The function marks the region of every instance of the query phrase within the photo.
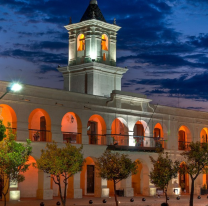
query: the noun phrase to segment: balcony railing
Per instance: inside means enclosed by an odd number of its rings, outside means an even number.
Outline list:
[[[32,141],[39,142],[45,142],[49,140],[50,138],[50,134],[51,132],[47,130],[43,130],[29,129],[29,136]]]
[[[106,135],[98,134],[92,134],[88,135],[89,137],[89,144],[104,145],[106,145]]]
[[[190,142],[180,141],[178,141],[178,150],[185,150],[189,149]]]
[[[133,136],[133,143],[135,147],[157,147],[164,148],[164,142],[165,142],[163,138],[159,138],[143,136]],[[112,134],[111,136],[113,139],[114,145],[125,146],[129,146],[129,137],[132,137],[128,135]]]
[[[63,142],[66,143],[77,144],[81,144],[81,140],[80,142],[81,138],[81,133],[66,132],[62,132],[63,134]]]
[[[114,145],[125,146],[129,146],[129,135],[114,134],[111,135],[111,136],[113,139],[113,143]]]

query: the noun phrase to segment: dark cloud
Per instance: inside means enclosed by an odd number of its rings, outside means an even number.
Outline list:
[[[207,79],[208,77],[208,72],[204,72],[204,73],[194,75],[194,76],[190,77],[187,75],[183,75],[179,78],[169,79],[146,79],[135,81],[128,81],[133,85],[137,84],[141,85],[150,86],[154,86],[155,88],[156,89],[150,90],[146,90],[147,95],[148,94],[163,94],[176,95],[180,94],[185,96],[185,98],[208,99],[208,89],[207,91],[208,83]]]
[[[8,50],[0,53],[0,56],[6,57],[10,57],[23,59],[28,61],[36,63],[40,62],[45,63],[53,63],[60,64],[64,65],[67,64],[67,54],[57,54],[44,52],[36,51],[29,51],[18,49],[14,50]]]
[[[193,36],[189,37],[190,41],[189,43],[190,43],[195,46],[198,47],[203,47],[208,49],[208,34],[202,34],[199,36]]]
[[[30,45],[30,48],[33,49],[43,49],[56,50],[60,50],[64,49],[66,50],[66,54],[67,52],[68,44],[67,42],[63,42],[49,41],[41,41],[43,42],[32,44],[34,45]]]

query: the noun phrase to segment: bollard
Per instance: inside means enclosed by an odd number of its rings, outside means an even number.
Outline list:
[[[58,206],[62,205],[61,204],[59,201],[55,204]]]
[[[168,198],[167,196],[167,200],[170,200],[169,196]]]
[[[201,199],[201,196],[198,196],[198,199]]]
[[[93,201],[91,200],[90,199],[89,204],[93,204]]]
[[[44,202],[42,202],[41,201],[40,206],[44,206]]]
[[[105,199],[104,198],[103,203],[107,203],[107,200]]]
[[[180,200],[180,197],[179,196],[175,199]]]
[[[134,202],[134,199],[132,198],[131,197],[130,202]]]
[[[146,199],[144,198],[142,198],[142,201],[146,201]]]

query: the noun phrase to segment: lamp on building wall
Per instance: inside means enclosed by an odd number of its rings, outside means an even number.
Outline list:
[[[18,83],[12,83],[11,86],[7,87],[6,91],[0,98],[1,100],[7,93],[12,92],[17,92],[21,90],[22,89],[22,85]]]

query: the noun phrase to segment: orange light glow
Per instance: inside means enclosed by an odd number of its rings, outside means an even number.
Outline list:
[[[39,108],[34,110],[33,110],[30,115],[28,120],[29,124],[28,127],[30,134],[30,139],[33,141],[45,141],[50,142],[51,140],[51,122],[50,118],[48,114],[45,110]],[[39,138],[35,139],[35,134],[39,133]]]
[[[8,123],[10,123],[14,133],[16,132],[17,124],[17,119],[15,111],[9,106],[4,104],[1,104],[0,107],[0,120],[2,120],[5,127],[9,126],[8,125]],[[8,130],[6,133],[7,135]]]
[[[61,130],[67,142],[67,138],[74,140],[73,141],[69,143],[75,143],[75,140],[77,144],[81,144],[82,140],[81,136],[82,132],[82,124],[80,119],[79,116],[72,112],[67,112],[69,113],[65,114],[62,120],[61,125]]]
[[[105,145],[106,143],[106,137],[103,135],[106,134],[106,124],[103,118],[99,115],[94,115],[92,116],[91,116],[88,122],[88,123],[87,127],[89,128],[87,132],[90,138],[89,137],[89,141],[90,145],[92,142],[92,138],[90,137],[95,136],[96,138],[96,142],[97,140],[96,144],[101,145]]]
[[[84,51],[85,49],[85,35],[84,34],[80,34],[77,39],[77,50],[80,51]]]
[[[102,37],[102,41],[101,46],[102,44],[102,50],[108,51],[108,38],[106,34],[103,34]]]
[[[207,128],[203,128],[200,133],[200,139],[201,143],[205,142],[204,143],[208,142],[208,129]]]
[[[124,119],[120,118],[116,118],[113,122],[111,128],[111,133],[115,143],[118,143],[118,145],[129,145],[129,141],[128,130],[127,124]]]

